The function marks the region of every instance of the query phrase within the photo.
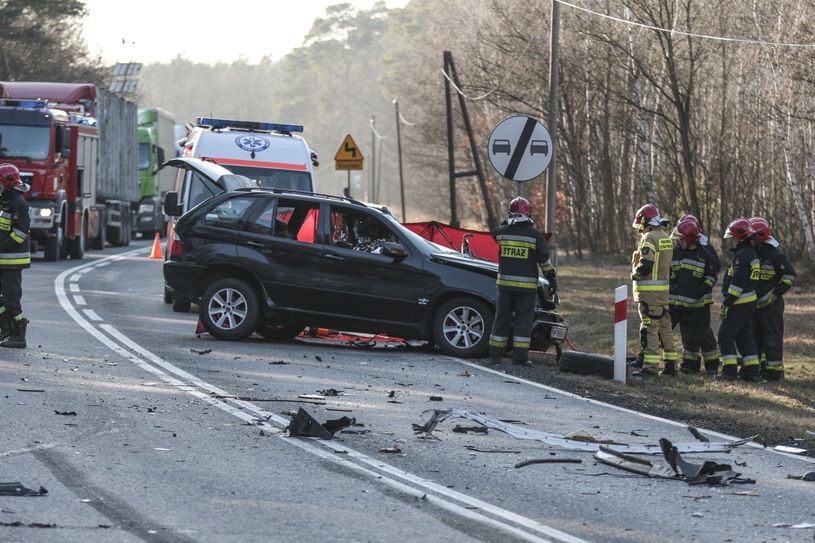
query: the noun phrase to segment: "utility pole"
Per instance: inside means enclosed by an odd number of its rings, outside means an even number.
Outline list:
[[[555,217],[557,186],[557,167],[558,101],[558,68],[559,34],[559,4],[557,0],[551,0],[550,54],[548,120],[550,136],[552,141],[551,160],[548,169],[546,229],[552,234],[552,259],[555,266],[557,261],[556,254],[557,238],[554,234],[556,224]]]
[[[397,146],[399,170],[400,190],[402,214],[402,222],[405,223],[406,221],[405,200],[403,175],[402,154],[400,127],[400,116],[399,111],[398,98],[394,98],[393,102],[395,106],[397,135]]]

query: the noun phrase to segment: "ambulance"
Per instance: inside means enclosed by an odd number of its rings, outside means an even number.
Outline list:
[[[259,186],[311,192],[315,191],[313,167],[318,166],[317,155],[310,149],[302,136],[303,126],[299,125],[199,117],[194,125],[188,125],[188,135],[179,142],[183,157],[204,159],[220,165],[234,173],[256,180]],[[180,195],[185,193],[180,185],[183,181],[180,175],[176,187]]]

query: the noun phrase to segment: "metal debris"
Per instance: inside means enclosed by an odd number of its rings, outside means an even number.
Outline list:
[[[531,459],[522,461],[518,463],[513,467],[520,468],[528,465],[546,463],[582,463],[582,459],[568,458],[544,458],[540,459]]]
[[[49,491],[40,485],[39,490],[30,489],[24,486],[19,482],[12,482],[8,483],[0,483],[0,495],[5,496],[45,496]]]
[[[531,430],[459,409],[426,410],[422,415],[428,417],[424,424],[412,424],[414,433],[423,433],[428,437],[439,423],[451,417],[470,419],[488,428],[508,433],[516,438],[534,440],[569,449],[597,452],[603,447],[616,451],[645,454],[663,454],[660,445],[638,444],[602,444],[595,441],[587,443],[584,438],[578,439],[570,439],[562,436],[535,430]],[[751,442],[752,438],[726,442],[690,443],[680,443],[676,444],[678,452],[729,452],[732,448]]]

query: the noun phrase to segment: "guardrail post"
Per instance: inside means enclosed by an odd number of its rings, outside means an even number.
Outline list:
[[[615,317],[614,340],[614,379],[624,383],[626,382],[627,366],[627,286],[623,285],[615,289]]]

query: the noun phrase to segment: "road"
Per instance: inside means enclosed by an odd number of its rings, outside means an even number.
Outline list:
[[[18,482],[31,491],[48,490],[43,496],[0,496],[0,541],[41,542],[388,542],[546,541],[557,542],[813,541],[815,483],[789,478],[815,469],[812,459],[745,444],[726,452],[682,452],[683,459],[699,464],[707,460],[727,464],[755,484],[699,485],[625,471],[595,460],[597,444],[582,444],[591,451],[559,445],[558,438],[580,432],[619,444],[656,446],[661,437],[680,447],[705,447],[680,424],[604,405],[423,348],[354,346],[341,342],[308,341],[270,342],[254,337],[242,342],[221,342],[196,333],[197,315],[176,313],[162,300],[161,260],[148,258],[151,244],[140,239],[127,248],[88,252],[83,261],[35,262],[24,273],[24,308],[29,319],[28,349],[0,351],[1,482]],[[286,428],[301,408],[320,426],[348,416],[354,422],[328,439],[289,436]],[[459,416],[441,420],[429,433],[413,429],[426,424],[437,410],[455,410]],[[701,431],[715,446],[735,438]],[[637,456],[660,466],[668,466],[661,454]],[[549,460],[518,467],[522,461]]]

